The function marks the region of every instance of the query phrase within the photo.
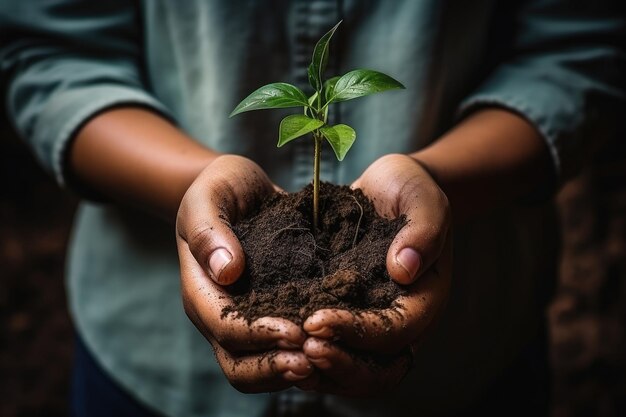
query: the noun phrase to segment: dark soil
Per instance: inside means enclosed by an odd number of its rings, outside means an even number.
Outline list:
[[[264,203],[258,211],[234,226],[246,254],[246,271],[243,278],[231,287],[234,295],[234,308],[224,309],[224,315],[234,311],[250,322],[264,316],[283,317],[300,324],[316,310],[327,308],[347,309],[356,313],[393,307],[396,298],[404,292],[403,288],[391,280],[386,269],[386,254],[393,239],[405,222],[405,218],[385,219],[377,214],[370,200],[359,190],[352,190],[348,187],[322,183],[320,190],[320,223],[317,233],[312,232],[312,185],[296,193],[274,196]]]

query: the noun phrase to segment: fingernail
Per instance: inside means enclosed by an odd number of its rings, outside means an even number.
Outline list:
[[[331,362],[324,358],[313,358],[309,357],[308,360],[312,363],[318,368],[323,369],[327,369],[331,367]]]
[[[218,248],[210,255],[209,262],[209,268],[212,275],[216,282],[220,283],[220,276],[225,267],[230,263],[232,259],[232,255],[224,248]]]
[[[297,381],[302,380],[310,376],[310,375],[312,371],[312,368],[310,372],[309,372],[305,375],[301,375],[294,372],[290,370],[283,373],[284,378],[290,381]]]
[[[406,271],[410,280],[414,279],[421,265],[421,258],[418,252],[413,249],[409,247],[405,247],[397,254],[396,259],[397,263]]]
[[[278,347],[285,349],[299,349],[303,346],[289,341],[287,340],[282,339],[277,342]]]
[[[325,326],[316,330],[308,331],[306,332],[311,336],[325,338],[329,338],[333,336],[333,333],[331,328]]]

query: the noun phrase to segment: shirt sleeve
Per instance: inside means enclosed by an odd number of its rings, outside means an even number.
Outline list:
[[[53,174],[60,185],[66,185],[65,155],[69,143],[81,126],[93,116],[108,108],[128,104],[147,107],[167,117],[169,112],[147,91],[141,68],[142,59],[139,37],[140,23],[135,9],[137,2],[124,0],[91,1],[83,0],[35,0],[31,1],[0,1],[0,72],[6,94],[6,107],[9,119],[20,136],[29,144],[44,167]]]
[[[626,68],[623,41],[626,35],[624,19],[617,10],[611,10],[617,3],[603,0],[577,1],[532,0],[524,2],[517,16],[510,57],[499,64],[479,88],[462,102],[459,109],[459,116],[463,117],[478,107],[499,106],[520,114],[536,127],[548,145],[559,181],[565,180],[578,170],[586,152],[594,147],[608,127],[617,123],[618,109],[624,104],[625,92],[622,78]]]

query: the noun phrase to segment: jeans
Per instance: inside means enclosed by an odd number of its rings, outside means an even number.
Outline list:
[[[75,342],[74,359],[71,383],[70,403],[71,415],[75,417],[160,417],[161,415],[150,410],[145,406],[141,404],[108,376],[96,362],[82,341],[77,337]]]
[[[479,415],[485,417],[506,415],[510,417],[547,416],[549,411],[549,384],[550,378],[547,361],[545,336],[534,342],[521,354],[519,359],[488,389],[484,396],[470,409],[450,417],[463,417]],[[162,415],[149,409],[134,398],[109,377],[96,362],[82,341],[76,337],[71,393],[71,416],[76,417],[162,417]],[[275,398],[266,414],[267,417],[283,417],[332,416],[332,410],[325,409],[322,401],[316,404],[296,402],[287,407]]]

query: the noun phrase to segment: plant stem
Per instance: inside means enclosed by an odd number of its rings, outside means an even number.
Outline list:
[[[322,137],[320,132],[317,129],[313,134],[314,139],[315,143],[314,160],[314,167],[313,190],[313,231],[315,235],[318,227],[319,205],[319,185],[320,167],[321,153]]]

